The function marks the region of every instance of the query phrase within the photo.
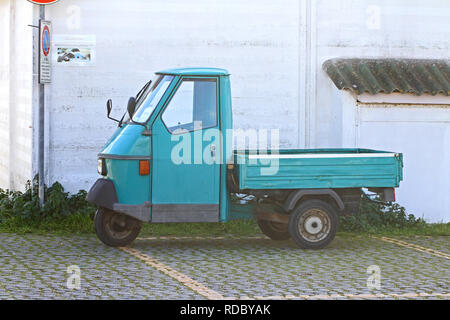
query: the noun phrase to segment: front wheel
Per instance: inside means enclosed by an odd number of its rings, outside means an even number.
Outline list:
[[[139,233],[142,225],[142,223],[137,220],[120,213],[103,208],[97,210],[94,221],[95,230],[98,237],[102,242],[109,246],[117,247],[118,246],[126,246],[135,240]]]
[[[301,202],[290,215],[289,226],[288,226],[290,235],[294,241],[299,247],[307,249],[320,249],[326,247],[335,237],[338,227],[338,216],[334,207],[325,201],[314,199]]]

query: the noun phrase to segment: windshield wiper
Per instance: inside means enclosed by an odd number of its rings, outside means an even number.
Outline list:
[[[137,102],[141,96],[147,89],[151,84],[152,82],[152,80],[151,80],[147,82],[144,86],[137,94],[135,99],[136,99]]]
[[[123,121],[125,117],[126,113],[125,113],[120,120],[118,124],[118,127],[121,128],[122,127]]]

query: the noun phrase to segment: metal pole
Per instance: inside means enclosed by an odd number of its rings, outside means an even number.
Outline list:
[[[38,118],[39,122],[39,128],[38,133],[39,137],[38,139],[39,143],[38,158],[38,165],[39,187],[39,194],[40,206],[42,207],[44,203],[44,151],[45,143],[44,136],[45,104],[45,84],[39,82],[39,114]],[[45,6],[40,4],[40,20],[45,20]],[[40,60],[41,49],[39,44],[39,58]],[[39,31],[39,39],[42,37]],[[38,43],[40,44],[41,39]],[[40,78],[38,81],[40,82]]]

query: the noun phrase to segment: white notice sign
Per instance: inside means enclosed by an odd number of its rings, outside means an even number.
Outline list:
[[[51,22],[49,21],[40,20],[39,29],[39,36],[40,34],[39,43],[39,83],[43,84],[51,82]]]

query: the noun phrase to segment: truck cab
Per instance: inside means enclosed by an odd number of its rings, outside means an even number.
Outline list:
[[[337,229],[337,216],[351,207],[350,203],[357,202],[361,195],[361,187],[368,187],[384,194],[391,201],[393,187],[397,187],[401,177],[401,155],[360,149],[318,150],[274,150],[261,156],[277,161],[277,172],[264,176],[263,172],[268,163],[260,160],[252,161],[252,155],[258,157],[258,152],[250,150],[232,151],[232,109],[230,83],[230,76],[227,70],[215,68],[180,68],[157,72],[155,78],[144,86],[135,97],[130,98],[126,114],[119,120],[110,117],[112,102],[107,103],[108,117],[118,122],[118,128],[98,155],[98,172],[102,177],[95,182],[87,196],[87,200],[99,206],[94,221],[97,236],[106,244],[112,246],[125,246],[137,237],[142,223],[203,222],[224,222],[234,219],[256,218],[263,232],[274,240],[285,240],[291,237],[302,248],[323,248],[333,239]],[[371,161],[380,160],[386,169],[392,179],[365,180],[344,184],[332,176],[328,181],[318,169],[329,172],[332,165],[341,166],[339,159],[348,160],[346,153],[364,162],[358,166],[353,162],[356,170],[370,170]],[[314,174],[305,179],[305,172],[309,167]],[[323,159],[327,154],[331,160],[329,167]],[[311,160],[321,164],[316,168],[311,167]],[[292,212],[301,212],[294,220]]]

